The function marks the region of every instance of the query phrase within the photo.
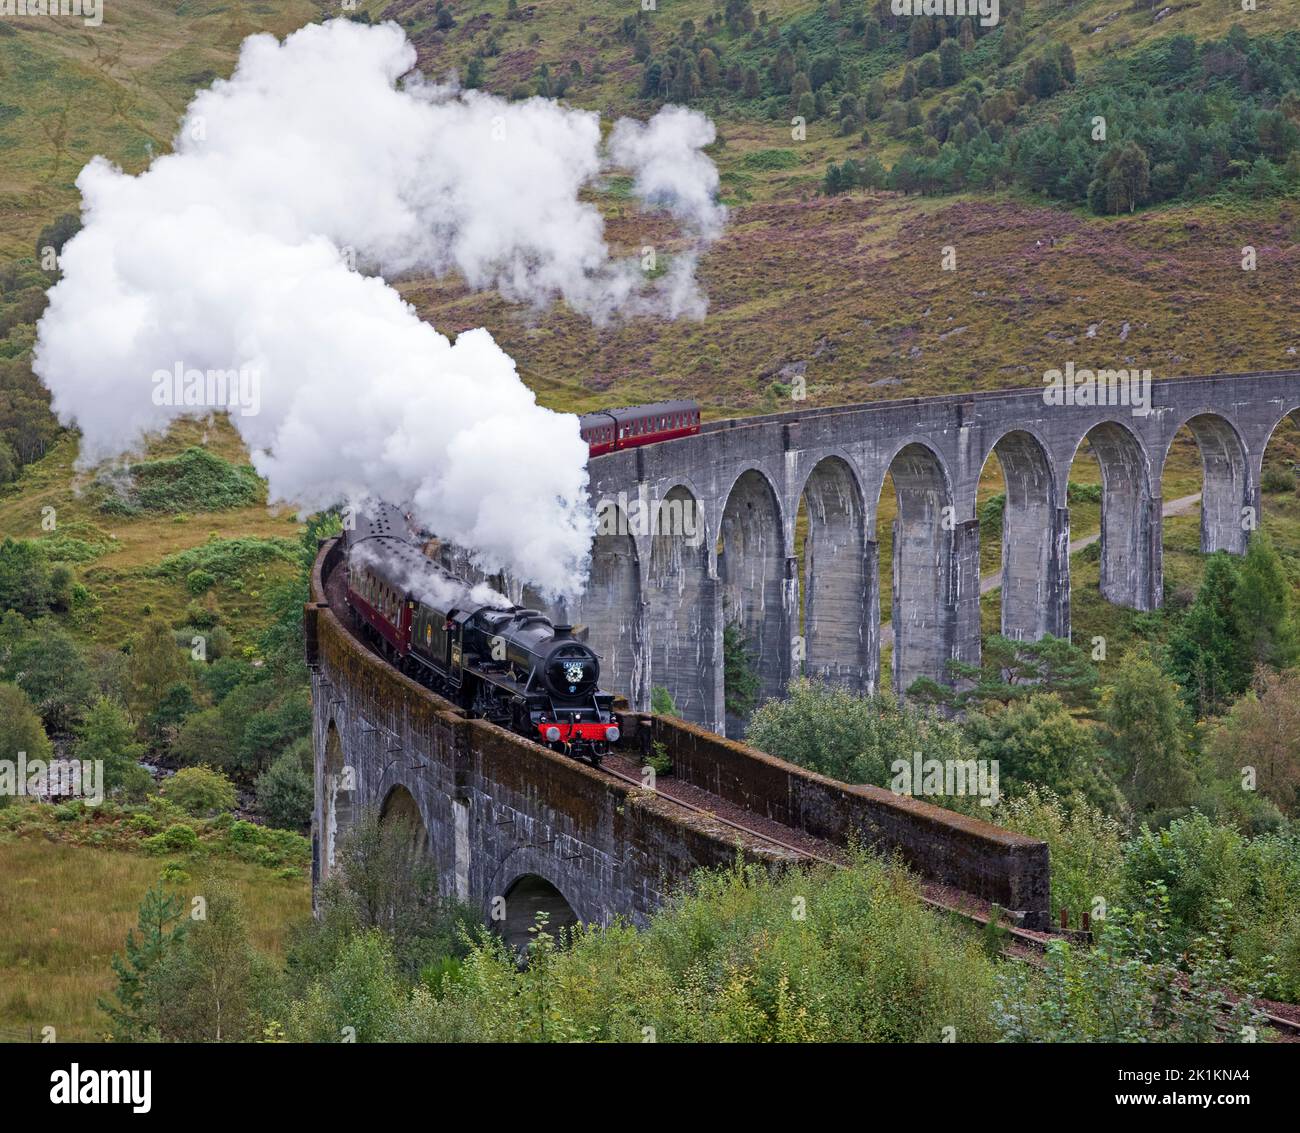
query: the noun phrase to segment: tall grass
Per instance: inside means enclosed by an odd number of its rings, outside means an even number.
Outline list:
[[[106,1028],[95,1002],[115,984],[109,958],[122,949],[128,929],[135,927],[140,900],[147,888],[158,880],[161,863],[156,857],[35,841],[17,840],[0,844],[0,994],[0,1030],[33,1028],[38,1039],[44,1026],[54,1027],[57,1041],[92,1041],[101,1038]],[[252,940],[259,949],[278,955],[289,925],[310,915],[310,893],[306,880],[281,880],[273,871],[239,863],[222,862],[219,874],[237,887],[245,903]],[[187,900],[203,891],[204,877],[199,876],[177,888]]]

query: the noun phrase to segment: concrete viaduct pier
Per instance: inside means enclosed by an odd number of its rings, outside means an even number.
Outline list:
[[[1070,518],[1066,498],[1071,463],[1086,437],[1102,469],[1101,592],[1109,601],[1141,611],[1162,603],[1161,474],[1176,432],[1187,425],[1200,450],[1203,467],[1201,549],[1242,553],[1257,517],[1263,449],[1278,424],[1300,406],[1300,370],[1150,381],[1146,404],[1049,404],[1043,388],[889,401],[709,423],[699,435],[609,454],[591,460],[591,495],[603,523],[594,547],[589,589],[579,604],[555,613],[589,627],[589,641],[603,657],[604,681],[644,711],[654,685],[667,688],[685,718],[724,731],[723,630],[729,622],[739,623],[755,655],[762,696],[775,696],[798,671],[874,692],[880,669],[879,499],[887,472],[898,496],[893,532],[893,688],[903,691],[920,676],[946,681],[948,660],[977,661],[980,653],[978,481],[989,454],[998,458],[1007,484],[1002,536],[1002,633],[1020,639],[1070,635]],[[808,519],[801,578],[796,545],[796,521],[803,500]],[[1119,397],[1119,388],[1094,386],[1092,401]],[[527,605],[541,604],[536,595],[514,588]]]

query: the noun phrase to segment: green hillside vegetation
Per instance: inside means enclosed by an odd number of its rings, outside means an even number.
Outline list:
[[[1266,453],[1262,540],[1242,563],[1200,555],[1197,509],[1165,521],[1165,607],[1139,614],[1102,601],[1096,544],[1072,557],[1074,645],[1044,657],[998,639],[998,592],[982,599],[987,664],[965,723],[898,715],[886,702],[836,699],[832,732],[864,740],[855,751],[785,749],[817,689],[756,709],[754,738],[780,755],[865,782],[886,777],[881,737],[904,736],[1004,761],[1007,795],[991,817],[1052,844],[1054,912],[1108,909],[1105,951],[1056,951],[1048,979],[1006,971],[967,930],[920,907],[914,878],[866,857],[847,873],[769,878],[742,869],[703,877],[643,933],[619,926],[558,944],[540,931],[526,970],[493,939],[459,933],[468,916],[423,894],[410,923],[368,921],[344,884],[322,926],[289,929],[308,914],[304,832],[311,804],[310,708],[299,621],[311,556],[335,521],[271,509],[240,438],[224,418],[180,422],[116,463],[87,471],[30,368],[36,325],[58,268],[49,258],[77,228],[76,172],[99,152],[133,172],[165,151],[192,92],[230,73],[242,37],[337,14],[307,0],[208,8],[119,0],[92,37],[72,21],[0,23],[0,741],[8,748],[104,759],[112,798],[103,807],[0,805],[0,863],[19,882],[0,897],[0,1028],[58,1023],[61,1037],[100,1037],[122,1021],[96,1008],[116,983],[109,965],[144,895],[236,883],[213,904],[247,992],[228,1038],[329,1038],[368,1001],[363,1039],[640,1039],[807,1039],[933,1040],[945,1024],[965,1038],[1208,1038],[1209,1004],[1187,1001],[1179,1023],[1162,1024],[1154,1006],[1186,993],[1185,975],[1295,1002],[1300,994],[1296,821],[1300,777],[1294,593],[1300,574],[1299,430],[1283,427]],[[615,118],[682,101],[714,117],[727,231],[699,267],[711,305],[705,322],[635,319],[598,330],[570,310],[526,311],[455,281],[415,275],[392,282],[440,330],[487,325],[547,406],[573,411],[674,396],[698,398],[710,418],[795,408],[791,373],[804,375],[809,406],[1039,383],[1042,371],[1086,354],[1168,375],[1296,366],[1295,281],[1300,273],[1300,41],[1283,0],[1244,14],[1233,4],[1004,3],[1000,26],[894,19],[885,4],[831,0],[667,0],[651,13],[617,0],[552,5],[511,0],[364,0],[352,18],[400,22],[428,72],[517,99],[546,94]],[[148,993],[176,1011],[140,1020],[138,1037],[216,1038],[194,988],[214,969],[213,942],[201,931],[171,948]],[[664,218],[638,211],[625,176],[590,191],[617,256],[653,243],[669,258],[678,238]],[[1073,536],[1099,528],[1100,471],[1085,444],[1070,472]],[[1001,470],[991,458],[981,480],[982,570],[998,570]],[[1188,435],[1177,441],[1160,488],[1166,502],[1200,490],[1200,457]],[[889,595],[891,483],[877,513],[882,595]],[[809,899],[808,928],[789,918],[791,895]],[[180,773],[160,789],[139,760]],[[1170,925],[1168,944],[1151,944],[1153,922]]]

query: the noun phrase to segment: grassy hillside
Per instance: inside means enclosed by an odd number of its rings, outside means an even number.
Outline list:
[[[116,647],[129,638],[150,614],[164,616],[171,624],[183,624],[190,602],[219,602],[221,617],[238,649],[249,645],[265,620],[264,589],[294,573],[293,565],[274,556],[196,596],[180,572],[159,570],[170,555],[240,539],[279,540],[296,538],[301,528],[293,512],[266,508],[264,492],[240,505],[193,512],[160,508],[121,515],[116,494],[104,492],[102,483],[115,469],[101,470],[100,474],[75,471],[76,439],[66,435],[39,461],[25,467],[18,481],[0,490],[0,534],[37,541],[54,560],[69,561],[77,579],[90,590],[90,601],[71,615],[69,624],[84,641]],[[236,432],[222,419],[210,425],[184,421],[148,445],[148,458],[164,461],[199,446],[216,458],[173,484],[195,479],[211,480],[213,466],[238,469],[247,458]],[[52,516],[54,531],[42,527]]]
[[[96,1041],[107,1031],[106,1022],[95,1003],[116,984],[109,959],[122,950],[128,929],[135,928],[139,904],[145,891],[158,880],[160,860],[143,855],[40,841],[0,841],[0,868],[7,882],[0,892],[0,1024],[8,1031],[34,1030],[39,1042],[42,1027],[55,1026],[57,1041]],[[220,876],[233,884],[245,902],[251,937],[260,950],[279,956],[288,927],[310,915],[310,893],[305,879],[288,880],[263,867],[241,863],[222,862]],[[189,893],[202,892],[203,878],[198,876],[176,889]]]

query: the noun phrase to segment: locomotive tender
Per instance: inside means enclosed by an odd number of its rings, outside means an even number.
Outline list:
[[[612,712],[613,694],[600,690],[598,656],[565,625],[556,625],[539,611],[477,599],[472,587],[426,556],[401,511],[391,505],[372,502],[355,515],[355,528],[344,533],[348,555],[346,601],[354,617],[379,650],[401,670],[472,713],[544,745],[596,765],[621,733]]]

